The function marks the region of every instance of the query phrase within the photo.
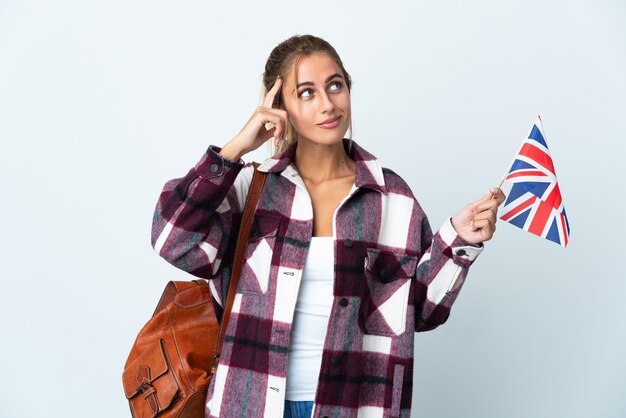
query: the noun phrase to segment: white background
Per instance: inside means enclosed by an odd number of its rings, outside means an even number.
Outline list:
[[[0,415],[4,418],[41,417],[130,417],[119,377],[134,337],[152,311],[167,280],[189,278],[160,259],[149,246],[152,211],[164,181],[184,175],[210,144],[221,145],[238,132],[259,102],[261,73],[269,52],[279,42],[295,33],[314,33],[334,44],[353,78],[354,138],[408,181],[436,228],[449,216],[497,183],[538,113],[542,115],[572,229],[570,246],[566,250],[504,223],[473,268],[447,324],[433,332],[417,335],[413,416],[433,418],[614,418],[626,416],[624,377],[626,373],[626,278],[622,266],[625,202],[622,178],[626,135],[626,4],[622,1],[507,1],[367,2],[361,1],[267,2],[0,0],[0,175],[2,180],[0,262]]]

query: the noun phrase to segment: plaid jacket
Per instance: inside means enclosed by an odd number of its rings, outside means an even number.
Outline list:
[[[430,330],[445,322],[472,263],[481,250],[459,238],[448,221],[434,236],[425,215],[406,183],[396,173],[381,167],[375,157],[354,143],[350,152],[356,163],[356,183],[334,214],[335,255],[334,300],[329,320],[315,401],[313,417],[410,417],[413,370],[413,332]],[[246,262],[238,288],[217,371],[208,390],[206,417],[283,418],[288,350],[294,309],[313,228],[311,202],[304,183],[292,163],[295,147],[263,162],[259,169],[268,173],[248,244]],[[199,163],[185,177],[167,182],[157,204],[152,233],[152,243],[158,253],[175,266],[200,277],[207,278],[216,303],[221,305],[229,283],[231,256],[254,167],[250,164],[236,163],[220,157],[218,148],[210,147]]]

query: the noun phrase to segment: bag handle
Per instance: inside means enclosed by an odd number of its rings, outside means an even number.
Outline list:
[[[220,355],[223,342],[223,335],[227,327],[234,300],[236,291],[244,263],[245,252],[256,209],[263,187],[267,174],[257,170],[259,163],[253,163],[254,171],[252,180],[245,204],[238,236],[237,238],[228,291],[223,313],[218,330],[215,353],[210,372],[211,376],[215,373]]]

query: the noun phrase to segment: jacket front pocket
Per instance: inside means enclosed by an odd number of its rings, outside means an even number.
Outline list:
[[[268,288],[273,254],[273,250],[280,222],[280,217],[276,215],[262,214],[257,213],[254,220],[246,249],[245,260],[240,281],[239,288],[242,293],[248,293],[265,294]]]
[[[417,257],[401,253],[377,250],[368,248],[365,263],[365,276],[369,292],[369,297],[366,302],[365,331],[368,334],[392,336],[400,335],[405,332],[406,327],[409,292],[411,281],[415,274],[418,261]]]

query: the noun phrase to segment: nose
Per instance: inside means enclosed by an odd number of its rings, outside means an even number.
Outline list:
[[[321,113],[331,113],[334,109],[334,104],[329,96],[326,92],[321,92],[318,97],[319,97],[319,109]]]

